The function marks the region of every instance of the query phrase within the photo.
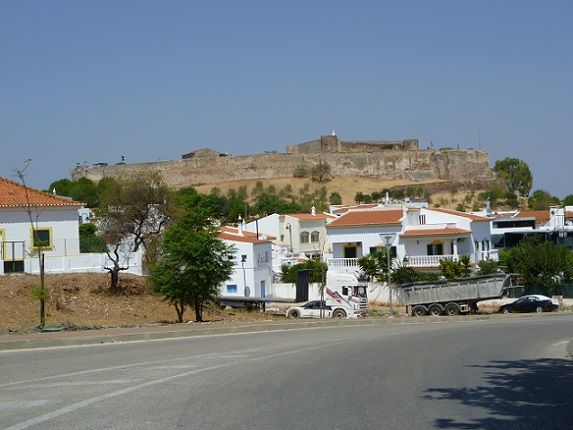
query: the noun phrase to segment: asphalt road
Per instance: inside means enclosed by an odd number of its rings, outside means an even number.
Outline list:
[[[115,429],[434,429],[573,429],[573,362],[566,352],[567,343],[573,338],[573,315],[542,315],[538,316],[436,323],[363,325],[358,322],[342,326],[107,345],[0,352],[0,428],[5,430],[40,429],[44,430]]]

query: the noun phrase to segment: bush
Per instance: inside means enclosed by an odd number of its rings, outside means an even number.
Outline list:
[[[307,177],[309,176],[309,172],[307,166],[303,164],[301,164],[296,166],[293,172],[293,176],[296,178],[302,178]]]

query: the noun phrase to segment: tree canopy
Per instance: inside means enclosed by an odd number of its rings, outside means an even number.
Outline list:
[[[573,253],[565,247],[550,241],[543,241],[537,238],[529,238],[522,241],[518,246],[508,249],[500,254],[500,261],[502,265],[506,266],[508,271],[519,273],[523,278],[526,284],[545,288],[549,291],[564,283],[568,283],[573,281]]]
[[[522,160],[515,158],[508,157],[502,160],[497,160],[494,166],[494,170],[498,177],[502,179],[508,187],[508,191],[512,193],[517,193],[521,196],[528,196],[532,186],[533,180],[533,176],[527,163]]]
[[[204,204],[207,200],[199,195],[188,194],[183,202],[183,209],[176,222],[169,226],[160,245],[160,257],[157,263],[151,266],[149,278],[152,290],[175,307],[179,322],[183,322],[183,315],[187,306],[194,309],[196,321],[202,321],[203,306],[208,302],[215,300],[218,294],[218,286],[230,278],[234,265],[233,258],[234,248],[226,244],[217,238],[217,232],[213,222],[213,207],[208,204]]]

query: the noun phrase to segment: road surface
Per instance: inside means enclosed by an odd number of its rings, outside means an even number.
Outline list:
[[[473,429],[573,429],[573,363],[566,353],[566,346],[573,337],[573,315],[543,315],[448,322],[366,325],[356,321],[341,326],[106,345],[0,352],[0,428],[5,430],[154,429]]]

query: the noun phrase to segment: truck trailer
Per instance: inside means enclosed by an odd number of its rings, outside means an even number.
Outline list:
[[[515,276],[507,274],[494,274],[446,281],[420,282],[401,285],[404,303],[410,307],[412,316],[420,316],[429,315],[436,316],[444,314],[452,316],[454,315],[472,313],[478,310],[477,303],[483,300],[501,298],[506,291],[513,287]]]

